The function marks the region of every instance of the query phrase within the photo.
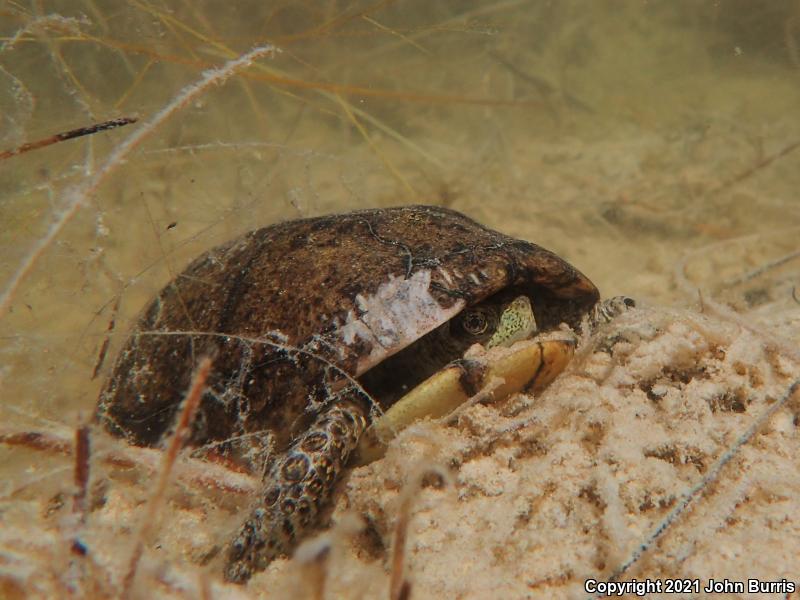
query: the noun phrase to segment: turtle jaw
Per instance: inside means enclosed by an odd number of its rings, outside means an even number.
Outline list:
[[[487,350],[469,351],[464,359],[454,361],[421,383],[397,401],[362,434],[353,462],[359,466],[380,459],[385,452],[387,444],[400,431],[416,421],[426,417],[437,418],[447,415],[472,398],[480,398],[483,394],[494,400],[504,399],[514,393],[527,390],[537,393],[552,382],[565,368],[574,355],[579,335],[572,332],[551,332],[529,339],[516,342],[507,347],[496,346]],[[636,302],[629,297],[618,296],[597,303],[585,317],[579,332],[588,335],[636,306]]]
[[[478,343],[490,348],[529,339],[542,331],[552,330],[565,321],[576,328],[586,312],[585,297],[571,305],[572,311],[563,310],[568,301],[556,298],[547,290],[537,287],[510,286],[502,289],[477,302],[467,302],[461,299],[447,308],[438,306],[438,312],[430,309],[432,297],[429,293],[422,304],[426,315],[436,314],[441,320],[433,330],[429,329],[433,319],[426,320],[424,328],[417,323],[416,329],[401,327],[411,319],[408,310],[401,314],[388,299],[406,306],[408,298],[394,290],[383,294],[382,303],[378,301],[379,295],[358,304],[368,308],[356,325],[356,320],[348,320],[348,331],[362,332],[358,339],[373,341],[372,349],[359,364],[358,381],[383,410],[387,411],[406,393],[454,361],[461,358],[469,347]],[[499,316],[495,331],[486,333],[483,337],[477,334],[467,336],[453,321],[462,311],[472,309],[488,303]],[[408,343],[410,331],[425,333],[402,348],[400,341]],[[421,284],[427,283],[429,271],[415,274]],[[391,349],[385,346],[391,340],[395,340],[395,347]],[[379,344],[381,337],[377,333],[383,333],[383,343]],[[405,331],[405,337],[396,334],[400,331]],[[531,380],[535,373],[530,373],[526,379]],[[413,286],[404,283],[406,290]],[[405,319],[396,318],[399,312]],[[390,284],[394,285],[398,282],[391,279]]]
[[[469,358],[454,361],[424,381],[392,405],[361,437],[353,462],[355,466],[365,465],[382,457],[390,440],[400,431],[415,421],[427,417],[435,419],[447,415],[488,387],[494,385],[489,395],[496,401],[526,389],[538,392],[554,380],[564,369],[574,354],[577,338],[571,336],[562,338],[523,340],[508,347],[496,347]]]

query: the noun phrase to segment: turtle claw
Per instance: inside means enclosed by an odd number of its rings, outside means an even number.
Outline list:
[[[359,398],[360,392],[350,386],[338,395],[308,429],[294,441],[288,450],[273,465],[264,480],[264,490],[255,507],[228,548],[224,573],[229,582],[245,583],[255,572],[262,570],[276,557],[290,554],[331,497],[335,483],[343,472],[343,468],[367,424],[367,412]]]
[[[603,325],[608,323],[628,310],[636,306],[635,300],[626,296],[617,296],[599,301],[587,315],[582,326],[584,332],[591,334]]]

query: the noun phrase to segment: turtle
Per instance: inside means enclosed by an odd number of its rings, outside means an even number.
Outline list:
[[[226,580],[243,583],[278,556],[290,554],[305,534],[315,526],[367,427],[393,415],[392,407],[477,343],[504,347],[536,332],[553,330],[563,323],[576,330],[588,316],[606,310],[595,285],[582,273],[555,254],[531,242],[516,239],[483,226],[457,211],[433,205],[372,209],[288,221],[257,229],[200,255],[160,291],[140,314],[99,394],[94,418],[111,434],[139,446],[158,446],[168,435],[199,359],[210,355],[214,363],[187,441],[195,455],[224,460],[261,477],[264,485],[252,509],[226,550],[224,573]],[[545,348],[566,355],[569,342],[548,343]],[[560,360],[546,377],[551,380],[562,366]],[[463,387],[465,377],[454,378]]]

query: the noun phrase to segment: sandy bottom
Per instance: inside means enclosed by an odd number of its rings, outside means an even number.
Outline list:
[[[798,355],[782,337],[771,337],[732,320],[690,312],[643,307],[625,315],[586,342],[568,370],[537,398],[519,395],[497,403],[471,406],[453,425],[423,421],[404,431],[391,445],[385,459],[352,471],[340,487],[330,529],[305,545],[295,560],[278,560],[244,587],[223,584],[216,550],[235,527],[254,481],[217,471],[204,473],[215,485],[201,480],[196,464],[182,460],[159,518],[157,533],[146,545],[130,597],[291,598],[302,592],[311,597],[388,598],[397,524],[405,504],[409,512],[404,574],[413,598],[586,598],[585,581],[689,579],[702,590],[713,580],[786,582],[797,578],[800,552],[800,404]],[[74,516],[69,486],[31,483],[3,515],[6,522],[19,523],[0,532],[0,591],[3,597],[101,596],[122,586],[154,477],[144,458],[136,458],[137,468],[111,468],[107,463],[117,443],[97,437],[90,508],[85,525]],[[72,459],[48,452],[46,471],[61,467],[68,481]],[[76,538],[87,549],[84,556],[75,550]]]

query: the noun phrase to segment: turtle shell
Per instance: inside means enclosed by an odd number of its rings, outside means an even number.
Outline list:
[[[600,297],[596,288],[583,274],[554,254],[534,244],[512,238],[485,227],[455,211],[433,206],[406,207],[368,210],[286,222],[255,230],[201,255],[158,293],[139,319],[99,397],[97,417],[109,430],[137,445],[156,445],[170,428],[199,358],[212,355],[213,367],[192,432],[191,443],[251,463],[267,448],[284,448],[300,432],[348,377],[359,377],[470,306],[501,292],[526,293],[532,300],[540,330],[565,322],[575,326]]]

